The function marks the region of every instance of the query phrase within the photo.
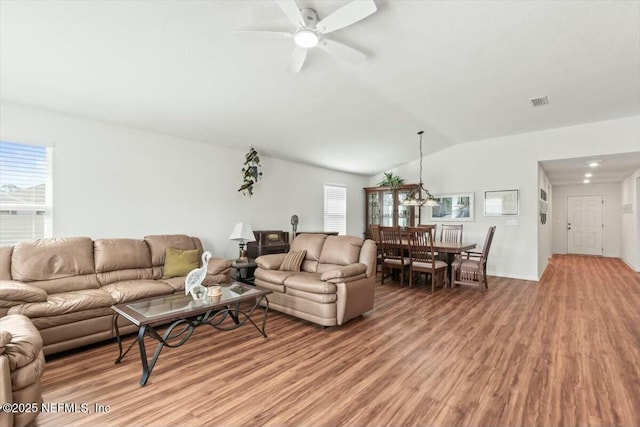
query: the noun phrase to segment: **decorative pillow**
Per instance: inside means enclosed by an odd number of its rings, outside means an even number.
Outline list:
[[[164,269],[162,279],[166,279],[174,277],[185,276],[194,269],[200,267],[199,262],[200,252],[198,249],[190,250],[182,250],[174,248],[166,248]]]
[[[288,252],[283,261],[279,269],[280,270],[287,271],[300,272],[300,268],[302,263],[305,258],[306,254],[306,250]]]

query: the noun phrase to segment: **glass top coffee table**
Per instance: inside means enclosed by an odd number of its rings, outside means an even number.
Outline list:
[[[248,322],[254,326],[263,337],[267,337],[265,330],[269,303],[266,296],[272,292],[236,282],[221,286],[222,294],[214,297],[206,296],[202,299],[195,300],[189,295],[176,294],[133,301],[112,306],[114,313],[113,323],[120,354],[114,363],[120,363],[137,341],[139,346],[142,368],[141,385],[145,385],[164,346],[175,348],[186,343],[198,326],[207,325],[222,331],[233,330]],[[122,316],[138,327],[137,339],[124,351],[118,326],[118,316]],[[148,362],[144,340],[145,335],[155,339],[158,343],[152,359]],[[264,310],[261,325],[255,323],[251,316],[264,300]],[[244,302],[254,302],[247,310],[241,310],[240,305]],[[156,328],[168,324],[167,327],[161,335]]]

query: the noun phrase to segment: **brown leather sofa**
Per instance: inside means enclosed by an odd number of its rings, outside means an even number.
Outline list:
[[[114,337],[111,305],[149,297],[184,292],[185,277],[162,278],[166,248],[203,251],[201,241],[197,238],[184,235],[154,235],[139,239],[105,239],[93,240],[87,237],[55,238],[24,242],[12,247],[0,247],[0,322],[4,315],[21,314],[28,316],[42,336],[44,355],[50,354],[105,340]],[[222,283],[230,280],[231,260],[212,258],[208,264],[208,274],[204,284]],[[135,326],[121,317],[119,323],[121,333],[136,332]]]
[[[4,404],[10,404],[15,406],[0,411],[0,427],[15,427],[26,426],[36,418],[41,409],[42,397],[40,379],[44,371],[45,361],[42,349],[42,339],[38,331],[30,320],[25,316],[16,314],[0,317],[0,402]]]
[[[299,234],[290,245],[290,252],[307,251],[298,272],[280,269],[288,254],[272,254],[260,256],[255,260],[258,266],[254,274],[256,287],[274,291],[268,296],[270,308],[325,326],[341,325],[351,319],[373,309],[376,265],[376,244],[371,240],[365,240],[352,236],[328,236],[324,234]]]

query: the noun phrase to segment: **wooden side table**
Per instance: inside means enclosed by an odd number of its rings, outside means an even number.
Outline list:
[[[247,261],[239,260],[233,261],[231,268],[236,270],[233,275],[234,280],[247,284],[254,285],[254,272],[257,266],[254,259],[248,259]]]

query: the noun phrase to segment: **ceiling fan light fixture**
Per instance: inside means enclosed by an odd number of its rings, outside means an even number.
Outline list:
[[[319,40],[318,35],[314,31],[307,29],[301,29],[295,33],[294,37],[294,41],[299,47],[306,48],[310,48],[314,47],[318,44]]]

